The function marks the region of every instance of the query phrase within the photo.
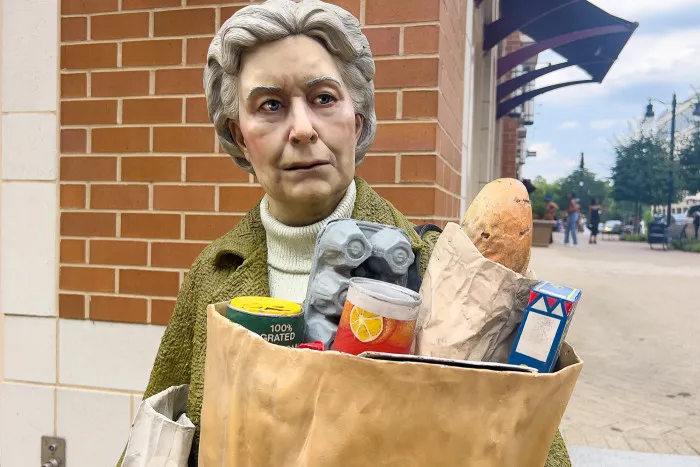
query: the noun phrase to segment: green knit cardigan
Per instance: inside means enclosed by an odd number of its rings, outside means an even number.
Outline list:
[[[236,227],[206,247],[196,260],[187,275],[179,293],[173,314],[162,338],[144,396],[146,398],[175,385],[189,384],[188,415],[197,428],[191,457],[196,455],[198,448],[200,421],[204,383],[204,374],[206,347],[206,308],[208,304],[227,301],[236,296],[269,296],[266,237],[258,205],[245,216]],[[377,194],[363,179],[356,177],[357,197],[352,215],[353,219],[400,227],[409,235],[415,252],[420,252],[420,276],[425,272],[430,255],[439,235],[435,232],[429,232],[421,239],[413,228],[413,224],[390,203]],[[549,453],[546,467],[563,467],[571,465],[566,447],[558,432]],[[121,467],[121,458],[116,466]]]

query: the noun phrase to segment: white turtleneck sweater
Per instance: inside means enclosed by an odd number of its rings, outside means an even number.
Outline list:
[[[353,179],[347,190],[345,195],[336,208],[327,218],[308,226],[296,227],[287,226],[279,221],[270,214],[267,194],[263,198],[260,208],[260,212],[262,223],[266,231],[268,255],[268,267],[270,291],[271,297],[302,303],[306,298],[309,276],[311,272],[313,255],[318,234],[329,220],[352,217],[356,197],[356,187]]]

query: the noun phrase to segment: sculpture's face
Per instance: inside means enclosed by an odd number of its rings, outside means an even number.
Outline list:
[[[243,153],[253,168],[260,183],[270,199],[270,211],[276,218],[290,225],[298,225],[296,218],[311,215],[312,219],[298,219],[299,224],[316,218],[311,212],[318,211],[318,215],[329,215],[342,197],[354,177],[355,167],[355,147],[362,129],[362,118],[355,113],[350,95],[333,58],[320,43],[306,36],[296,35],[257,47],[244,55],[239,76],[239,122],[230,122],[230,129]]]

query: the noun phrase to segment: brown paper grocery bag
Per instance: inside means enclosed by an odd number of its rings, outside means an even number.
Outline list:
[[[434,357],[503,363],[507,361],[526,307],[530,289],[538,283],[531,270],[525,277],[500,264],[485,258],[458,224],[448,223],[433,249],[420,291],[423,300],[420,308],[413,350],[415,354]]]
[[[457,368],[433,364],[379,361],[337,353],[283,347],[272,344],[222,316],[225,304],[208,306],[207,347],[199,456],[199,467],[430,467],[435,466],[542,467],[582,365],[570,346],[563,351],[560,361],[564,368],[550,375]]]

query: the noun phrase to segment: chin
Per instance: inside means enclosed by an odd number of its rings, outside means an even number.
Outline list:
[[[290,198],[297,202],[310,203],[314,204],[318,202],[325,202],[329,197],[333,197],[345,191],[352,180],[352,178],[346,183],[338,179],[334,180],[330,180],[310,178],[297,183],[292,187],[288,193]]]

